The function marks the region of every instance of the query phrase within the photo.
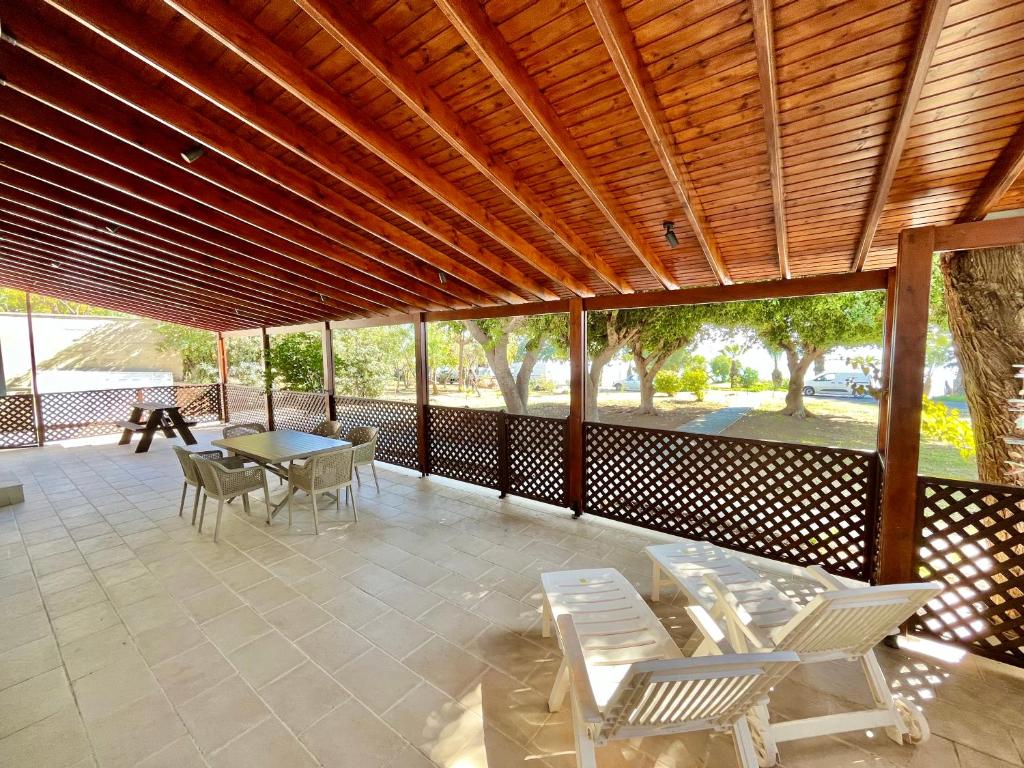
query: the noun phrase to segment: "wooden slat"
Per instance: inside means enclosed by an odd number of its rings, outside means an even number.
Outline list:
[[[983,219],[999,202],[1024,172],[1024,123],[1011,138],[957,219],[957,224]]]
[[[571,135],[501,34],[492,24],[481,6],[471,0],[438,0],[438,5],[497,81],[641,262],[668,288],[678,287],[678,283],[658,255],[646,245],[645,238],[614,197],[586,155]]]
[[[899,110],[891,132],[884,161],[875,183],[872,203],[864,222],[852,263],[852,270],[859,270],[863,268],[893,183],[933,56],[935,52],[951,0],[926,0],[916,46],[905,76]]]
[[[631,30],[619,4],[608,0],[587,0],[587,4],[615,67],[631,99],[680,204],[708,262],[720,283],[729,285],[731,278],[713,234],[708,225],[697,193],[676,148],[676,142],[659,105],[649,76],[640,58]]]

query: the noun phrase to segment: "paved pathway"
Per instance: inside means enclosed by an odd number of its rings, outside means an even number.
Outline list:
[[[677,431],[682,431],[702,434],[715,435],[720,434],[753,409],[753,406],[730,406],[698,417],[677,428]]]

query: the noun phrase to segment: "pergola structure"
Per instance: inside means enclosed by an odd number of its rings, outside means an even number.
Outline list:
[[[10,0],[0,14],[0,69],[5,87],[0,114],[0,283],[219,332],[315,323],[355,327],[411,318],[417,327],[419,465],[428,466],[425,324],[433,320],[569,312],[573,400],[567,425],[567,502],[583,505],[586,311],[886,288],[889,295],[878,450],[882,462],[880,580],[912,578],[922,380],[930,268],[933,252],[1024,242],[1024,220],[982,221],[988,214],[1024,208],[1024,59],[1019,54],[1024,22],[1020,0],[613,2],[411,0],[346,4],[319,0],[247,2],[220,0]]]

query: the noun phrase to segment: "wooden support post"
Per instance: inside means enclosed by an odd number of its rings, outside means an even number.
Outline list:
[[[222,422],[227,422],[230,418],[226,388],[228,379],[228,364],[226,343],[222,333],[218,331],[216,341],[216,345],[220,399],[220,414]]]
[[[329,322],[325,320],[321,333],[322,337],[323,373],[323,386],[327,401],[327,418],[332,421],[337,420],[336,386],[335,377],[333,343],[332,331]]]
[[[31,293],[25,292],[26,314],[28,333],[28,341],[30,361],[30,376],[33,399],[33,405],[35,413],[37,443],[42,446],[45,440],[45,431],[43,421],[42,405],[41,396],[38,388],[37,371],[37,363],[35,351],[34,338],[31,303]]]
[[[888,417],[889,388],[891,380],[892,360],[892,342],[895,314],[896,280],[896,269],[890,269],[888,277],[884,321],[882,352],[881,359],[880,386],[876,445],[878,454],[884,465]]]
[[[932,259],[935,248],[935,230],[931,226],[902,231],[900,238],[895,280],[894,313],[890,358],[890,378],[884,448],[885,472],[881,508],[881,542],[879,580],[882,584],[907,582],[913,579],[912,572],[920,443],[920,429]]]
[[[583,432],[585,388],[586,384],[586,314],[583,310],[583,301],[574,298],[569,304],[568,323],[568,341],[570,365],[570,402],[568,422],[567,461],[567,471],[566,476],[567,486],[566,501],[574,513],[574,517],[579,517],[584,509]]]
[[[427,327],[425,314],[420,312],[414,324],[415,338],[415,376],[416,382],[418,467],[423,477],[429,474],[429,464],[428,395]]]
[[[261,327],[261,332],[264,368],[264,382],[266,402],[267,422],[268,430],[272,431],[275,429],[272,392],[273,388],[273,374],[270,359],[270,338],[265,327]]]

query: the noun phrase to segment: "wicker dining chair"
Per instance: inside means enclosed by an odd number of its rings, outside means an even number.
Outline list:
[[[199,456],[220,462],[229,467],[242,467],[241,459],[231,456],[227,457],[219,450],[190,451],[180,446],[172,446],[183,473],[183,482],[182,493],[179,508],[179,516],[183,516],[183,510],[188,488],[192,486],[195,490],[192,514],[192,524],[195,524],[203,483],[195,463],[191,461],[192,456]]]
[[[311,432],[311,434],[332,439],[340,439],[342,425],[340,421],[325,420],[319,423]]]
[[[354,469],[357,483],[361,488],[361,478],[357,469],[361,466],[369,465],[373,476],[376,488],[379,492],[379,482],[375,466],[375,456],[379,434],[379,428],[375,426],[364,426],[353,427],[347,434],[345,439],[352,443],[354,448]]]
[[[199,530],[201,534],[207,500],[212,497],[218,501],[217,515],[213,540],[217,542],[222,515],[224,502],[241,495],[245,512],[250,513],[249,493],[262,490],[267,512],[267,523],[271,523],[270,495],[266,480],[265,470],[260,466],[229,468],[221,462],[193,454],[191,458],[196,465],[202,480],[203,500],[200,510]]]
[[[336,508],[340,514],[341,489],[345,490],[346,507],[351,496],[354,522],[358,522],[358,517],[355,494],[351,492],[354,448],[341,448],[312,456],[303,463],[291,462],[288,468],[288,509],[289,527],[292,523],[292,497],[296,490],[304,490],[311,496],[313,511],[314,533],[318,534],[318,518],[319,510],[317,500],[319,494],[334,491]]]
[[[224,439],[244,436],[246,435],[266,432],[267,430],[261,423],[241,423],[239,424],[229,424],[224,427],[222,433]]]

